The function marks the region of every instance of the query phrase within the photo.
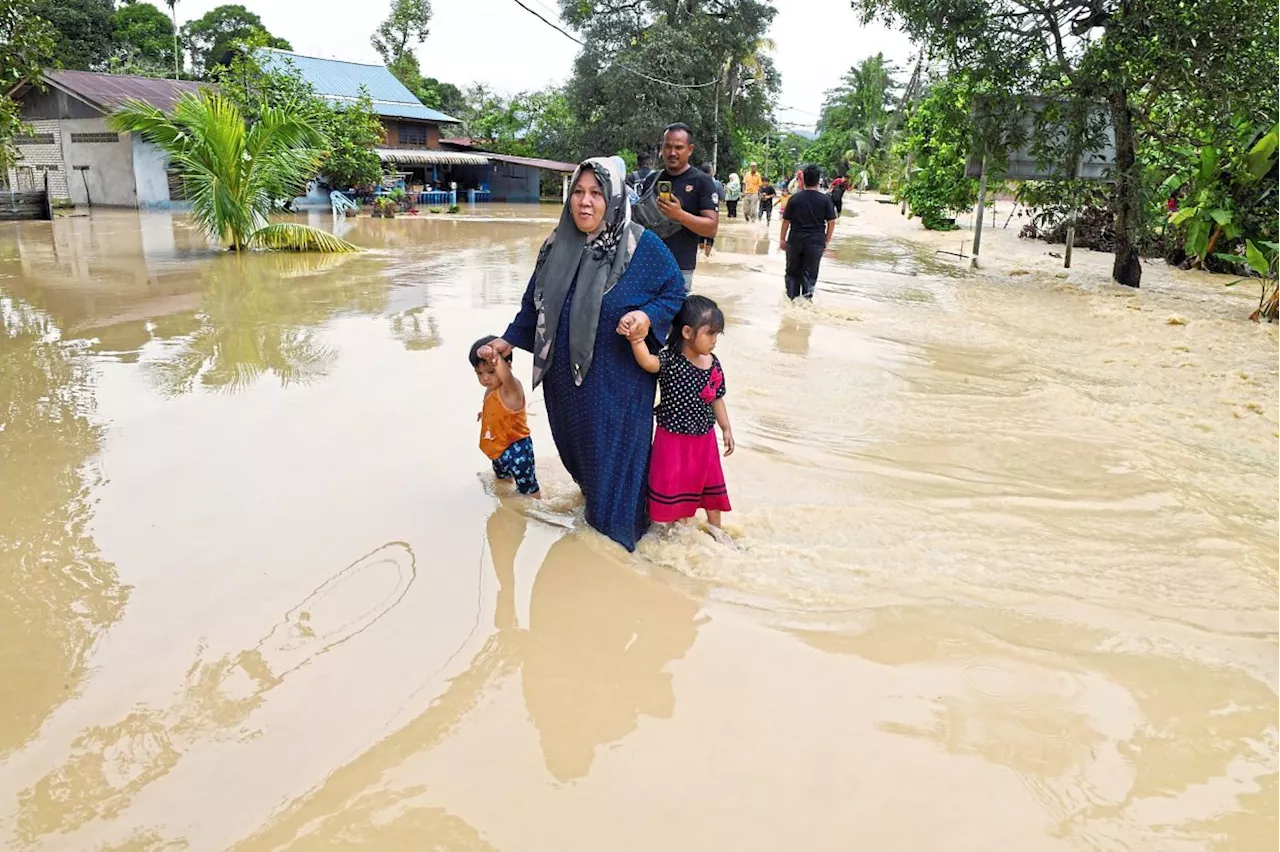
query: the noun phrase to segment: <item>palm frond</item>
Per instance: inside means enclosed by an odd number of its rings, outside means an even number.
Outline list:
[[[126,100],[111,114],[106,117],[107,125],[115,131],[134,133],[158,146],[172,157],[182,153],[190,138],[162,112],[153,106],[139,100],[130,98]]]
[[[253,246],[273,250],[312,251],[335,253],[350,252],[360,252],[360,248],[328,232],[312,227],[295,223],[274,223],[256,230],[250,237],[248,243]]]
[[[136,133],[165,150],[185,185],[193,219],[205,232],[239,250],[252,244],[297,250],[352,251],[354,247],[331,235],[307,236],[293,227],[273,227],[260,236],[277,201],[306,193],[307,182],[317,174],[327,141],[311,115],[280,108],[269,108],[249,127],[237,104],[211,90],[180,96],[169,115],[138,101],[125,102],[110,119],[114,128]]]

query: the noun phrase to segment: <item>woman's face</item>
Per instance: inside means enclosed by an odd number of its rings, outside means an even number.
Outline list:
[[[597,231],[604,219],[607,205],[603,190],[594,172],[585,169],[571,192],[569,203],[574,221],[579,230],[587,235]]]

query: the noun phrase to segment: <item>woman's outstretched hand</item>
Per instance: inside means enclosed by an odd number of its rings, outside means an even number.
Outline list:
[[[496,338],[484,347],[477,353],[482,359],[489,360],[488,356],[484,353],[484,349],[489,348],[498,356],[504,358],[511,354],[513,348],[512,344],[502,338]]]
[[[621,317],[616,330],[617,334],[625,337],[630,341],[644,340],[650,329],[651,321],[648,315],[642,310],[634,310]]]

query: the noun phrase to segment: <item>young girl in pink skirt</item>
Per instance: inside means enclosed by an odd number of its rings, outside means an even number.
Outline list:
[[[660,401],[655,410],[657,425],[652,451],[648,487],[648,504],[651,521],[667,524],[694,516],[698,508],[704,509],[713,535],[722,539],[721,514],[731,509],[714,429],[719,424],[726,457],[734,452],[734,439],[724,400],[726,390],[723,369],[713,352],[724,325],[724,316],[714,301],[699,295],[689,295],[674,319],[665,347],[653,356],[643,339],[630,341],[638,365],[659,377]]]

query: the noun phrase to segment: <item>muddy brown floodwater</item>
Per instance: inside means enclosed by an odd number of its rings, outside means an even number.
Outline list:
[[[0,227],[0,848],[19,850],[975,850],[1274,850],[1277,824],[1277,329],[1245,321],[1257,293],[1150,264],[1139,292],[1105,284],[1109,259],[1082,251],[1072,272],[1010,230],[990,229],[980,274],[934,249],[957,250],[967,234],[928,235],[870,198],[850,200],[811,309],[783,305],[776,228],[728,222],[697,283],[729,316],[721,347],[739,450],[726,464],[735,509],[726,522],[742,549],[728,552],[695,527],[647,538],[631,557],[583,526],[580,497],[554,455],[540,393],[530,408],[546,502],[532,507],[495,486],[475,442],[480,390],[465,359],[467,344],[512,316],[556,207],[481,207],[459,217],[348,221],[339,231],[370,250],[354,258],[213,253],[181,215],[116,213]]]

